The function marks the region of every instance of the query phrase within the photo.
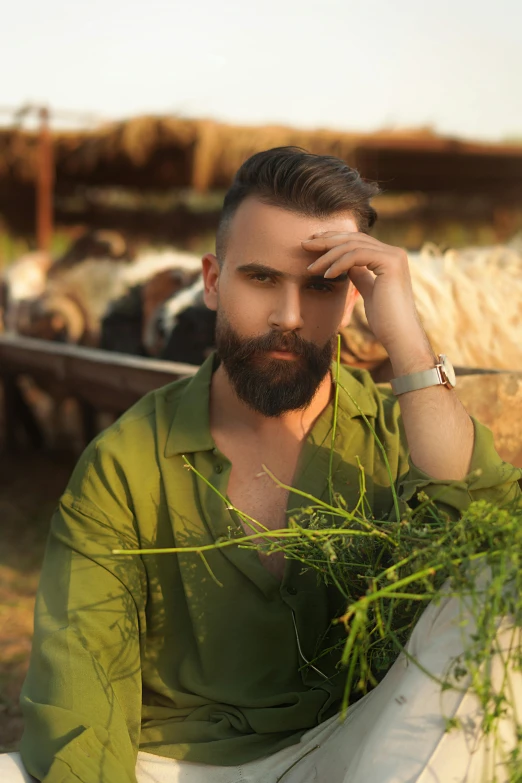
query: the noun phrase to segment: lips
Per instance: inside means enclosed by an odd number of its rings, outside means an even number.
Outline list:
[[[277,350],[273,351],[269,351],[269,354],[276,357],[285,358],[292,358],[298,356],[294,352],[282,350],[283,351]]]

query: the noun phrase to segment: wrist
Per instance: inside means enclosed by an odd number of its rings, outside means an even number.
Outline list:
[[[382,336],[381,341],[388,354],[393,370],[402,374],[428,369],[434,366],[435,355],[425,331],[415,312],[414,316],[406,319],[397,324],[387,332],[386,337]]]
[[[433,368],[437,362],[437,358],[433,351],[428,344],[413,346],[403,346],[387,352],[389,356],[395,378]]]

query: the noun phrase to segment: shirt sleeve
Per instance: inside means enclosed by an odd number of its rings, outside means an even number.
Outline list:
[[[522,479],[522,470],[502,460],[495,448],[492,434],[489,428],[477,421],[474,417],[470,417],[474,426],[474,444],[469,472],[462,481],[439,480],[429,476],[413,464],[410,456],[407,460],[407,472],[399,479],[398,497],[400,502],[415,506],[417,493],[421,490],[445,511],[461,513],[465,511],[472,501],[483,500],[500,505],[506,505],[522,496],[519,484]]]
[[[141,723],[141,644],[145,631],[145,576],[140,556],[111,554],[113,549],[137,549],[139,542],[120,469],[109,454],[100,454],[94,445],[84,453],[53,516],[35,605],[35,628],[29,670],[22,690],[21,704],[25,720],[25,729],[20,748],[21,757],[28,772],[44,783],[65,783],[70,780],[88,783],[136,783],[135,770]]]

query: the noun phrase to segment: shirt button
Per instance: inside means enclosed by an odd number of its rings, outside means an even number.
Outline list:
[[[288,594],[293,596],[297,594],[297,589],[293,586],[288,586],[287,589]]]
[[[222,464],[218,463],[219,464],[216,464],[214,469],[216,473],[220,474],[222,472],[223,468]]]

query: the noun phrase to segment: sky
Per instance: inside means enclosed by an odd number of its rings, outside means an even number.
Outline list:
[[[368,132],[383,128],[430,126],[440,134],[494,142],[511,137],[522,138],[522,0],[437,0],[429,3],[416,0],[321,0],[125,0],[3,0],[0,54],[0,109],[41,101],[56,109],[83,112],[105,119],[116,119],[143,113],[203,117],[239,124],[282,124],[308,128],[327,128]],[[1,111],[0,122],[5,123],[9,116]]]

